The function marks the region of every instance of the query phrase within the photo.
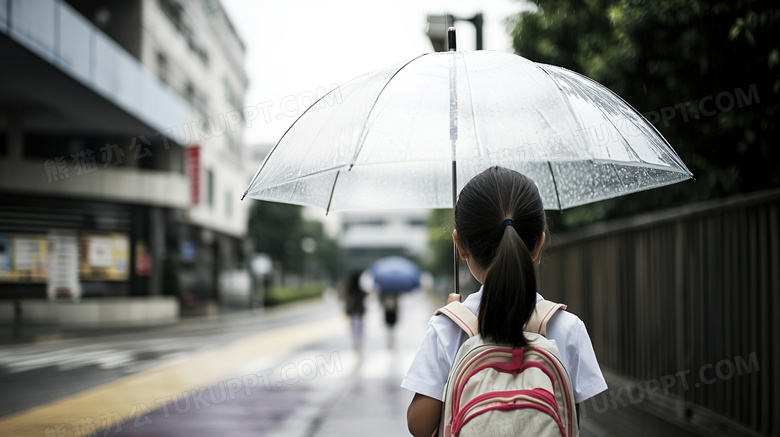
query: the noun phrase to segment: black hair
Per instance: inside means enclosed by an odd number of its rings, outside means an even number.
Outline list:
[[[536,304],[536,275],[531,254],[545,231],[546,219],[542,200],[535,184],[531,179],[518,172],[500,167],[491,167],[476,176],[465,185],[460,194],[454,210],[455,225],[461,242],[468,250],[470,258],[485,271],[482,296],[478,314],[480,333],[483,337],[491,341],[516,347],[526,346],[527,342],[523,334],[523,328],[531,316]],[[501,226],[506,219],[512,219],[514,225]]]

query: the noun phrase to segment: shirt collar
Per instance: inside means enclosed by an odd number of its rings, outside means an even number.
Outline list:
[[[481,299],[481,295],[483,291],[483,286],[481,286],[479,290],[468,297],[475,296],[473,297],[477,299]],[[537,303],[544,299],[537,291],[536,296],[536,303]]]

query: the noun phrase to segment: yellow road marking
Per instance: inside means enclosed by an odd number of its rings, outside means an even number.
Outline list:
[[[134,418],[148,412],[139,406],[143,405],[153,410],[162,406],[161,399],[170,403],[171,396],[179,395],[190,390],[206,386],[226,378],[235,377],[247,364],[265,356],[282,354],[326,338],[341,334],[344,329],[343,317],[334,317],[326,320],[266,332],[216,349],[194,353],[182,358],[49,403],[26,410],[0,419],[0,436],[33,437],[61,436],[64,431],[68,437],[78,437],[89,434],[88,425],[74,427],[73,422],[92,423],[97,429],[113,427],[117,423],[131,426]],[[9,393],[2,394],[6,396],[13,396]]]

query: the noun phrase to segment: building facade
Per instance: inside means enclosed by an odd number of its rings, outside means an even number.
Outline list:
[[[387,210],[385,211],[347,211],[337,213],[340,218],[340,228],[336,237],[345,250],[347,258],[347,266],[349,270],[369,268],[374,261],[381,258],[391,256],[401,256],[417,262],[421,261],[428,252],[428,234],[426,223],[429,212],[425,210]]]
[[[217,300],[220,274],[244,267],[247,205],[239,202],[246,180],[241,160],[243,127],[240,109],[248,82],[244,67],[244,47],[218,0],[0,0],[0,51],[7,62],[0,74],[0,299],[173,295],[179,297],[185,309]],[[75,279],[64,254],[77,257]]]

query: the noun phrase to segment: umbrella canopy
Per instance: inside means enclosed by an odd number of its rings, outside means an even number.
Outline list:
[[[416,264],[402,257],[387,257],[375,261],[370,269],[374,283],[382,293],[399,293],[415,289],[420,286],[420,271]]]
[[[244,195],[258,199],[319,207],[328,210],[443,208],[454,207],[455,195],[469,179],[492,165],[500,165],[526,174],[537,184],[546,209],[562,209],[687,180],[693,176],[667,142],[645,118],[611,91],[588,78],[562,68],[535,63],[516,55],[492,51],[449,52],[425,54],[405,63],[361,76],[333,90],[305,111],[278,142],[252,180]]]

